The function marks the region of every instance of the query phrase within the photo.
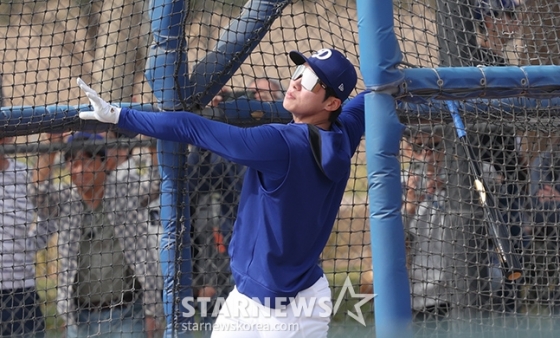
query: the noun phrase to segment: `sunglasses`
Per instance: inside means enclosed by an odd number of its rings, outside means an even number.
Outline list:
[[[301,86],[308,91],[313,92],[317,92],[319,89],[321,87],[327,90],[328,87],[324,84],[310,68],[303,65],[299,65],[296,69],[291,78],[291,80],[295,81],[301,78]]]

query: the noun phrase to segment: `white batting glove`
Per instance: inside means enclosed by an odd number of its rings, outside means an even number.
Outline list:
[[[111,105],[105,101],[92,89],[79,77],[77,81],[79,87],[83,90],[85,94],[88,98],[94,111],[83,111],[79,113],[79,118],[87,120],[97,120],[101,122],[108,123],[117,124],[119,119],[121,108],[116,107]]]

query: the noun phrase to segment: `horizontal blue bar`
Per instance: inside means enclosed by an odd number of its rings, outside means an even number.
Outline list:
[[[491,99],[517,97],[540,98],[539,99],[560,97],[560,66],[526,66],[522,67],[508,66],[506,67],[469,67],[413,68],[404,70],[404,80],[399,87],[399,91],[395,96],[402,101],[417,103],[425,102],[426,98],[441,100],[456,100],[474,98],[482,98]]]
[[[98,132],[107,130],[115,126],[94,121],[87,121],[79,119],[78,112],[93,110],[89,104],[76,106],[62,105],[36,106],[2,107],[0,111],[0,122],[2,126],[0,133],[4,136],[18,136],[34,134],[40,132],[49,132],[53,133],[74,130],[94,130]],[[219,115],[217,119],[231,124],[244,125],[254,125],[274,122],[279,123],[286,123],[292,120],[291,114],[283,108],[282,101],[270,102],[264,102],[256,100],[240,99],[234,101],[225,102],[219,106]],[[144,104],[125,102],[114,102],[115,105],[143,111],[158,111],[159,109],[151,104]]]

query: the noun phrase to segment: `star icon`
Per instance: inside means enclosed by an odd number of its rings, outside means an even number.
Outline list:
[[[349,276],[347,276],[333,308],[333,314],[336,314],[347,292],[349,292],[350,298],[363,298],[354,305],[355,313],[348,311],[348,315],[355,320],[364,326],[366,326],[361,307],[366,303],[373,299],[377,295],[373,294],[356,294],[352,284]]]

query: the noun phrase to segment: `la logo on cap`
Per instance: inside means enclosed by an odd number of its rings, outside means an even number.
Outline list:
[[[332,51],[329,49],[322,49],[311,55],[311,57],[316,58],[320,60],[324,60],[329,59],[332,55]]]

